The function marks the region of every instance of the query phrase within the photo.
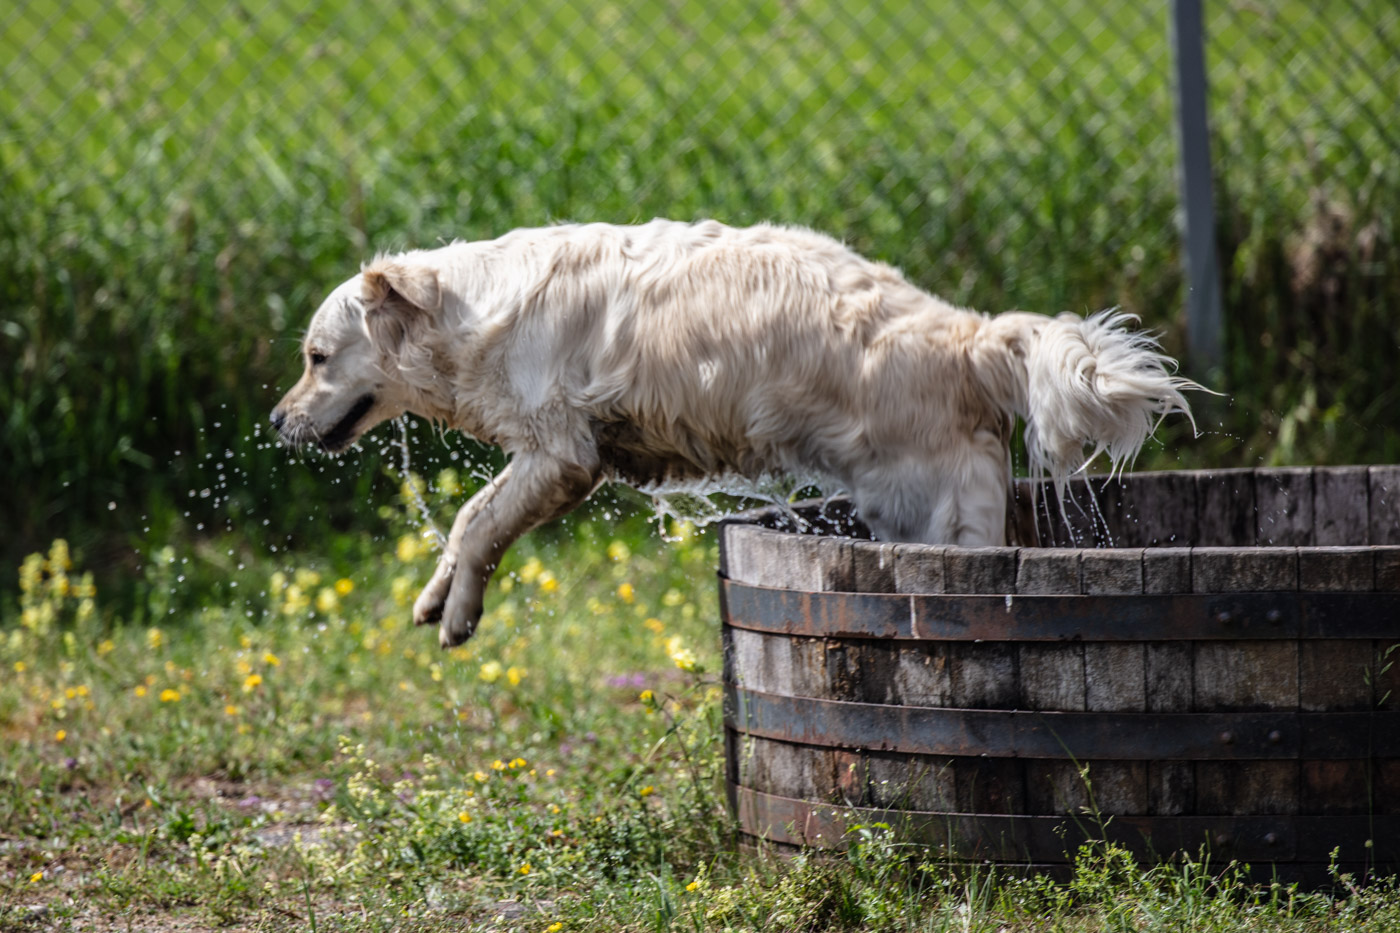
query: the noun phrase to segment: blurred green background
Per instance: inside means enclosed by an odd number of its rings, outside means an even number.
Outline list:
[[[364,506],[400,454],[372,443],[347,461],[299,460],[273,445],[259,425],[298,369],[297,338],[323,294],[374,253],[564,220],[628,222],[659,216],[802,224],[830,232],[947,298],[982,310],[1091,311],[1115,304],[1140,315],[1180,355],[1183,300],[1168,5],[1041,1],[962,4],[896,0],[550,0],[535,4],[165,0],[17,0],[0,11],[0,404],[5,442],[0,461],[0,567],[66,534],[101,574],[128,569],[141,542],[227,530],[259,546],[296,547],[375,516]],[[1208,1],[1206,32],[1228,355],[1222,372],[1184,370],[1230,396],[1203,402],[1203,437],[1172,425],[1139,467],[1395,461],[1400,455],[1396,360],[1400,353],[1400,120],[1400,12],[1391,0],[1315,4]],[[418,427],[417,469],[480,453],[469,445],[444,446]]]

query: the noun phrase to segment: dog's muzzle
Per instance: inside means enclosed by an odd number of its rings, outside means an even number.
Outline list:
[[[349,446],[357,436],[356,427],[374,405],[376,400],[371,393],[359,398],[339,421],[327,431],[319,432],[303,416],[291,417],[288,412],[279,408],[271,412],[270,423],[284,444],[291,447],[313,444],[330,453],[339,453]]]
[[[320,446],[328,452],[337,453],[349,446],[357,435],[355,429],[360,420],[368,413],[375,403],[374,395],[366,395],[358,399],[343,418],[326,433],[317,439]]]

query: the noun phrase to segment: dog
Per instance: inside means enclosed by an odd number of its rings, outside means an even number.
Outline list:
[[[707,478],[817,475],[849,491],[859,515],[880,540],[971,545],[1003,544],[1011,473],[1008,442],[1019,414],[1033,471],[1061,482],[1103,451],[1120,470],[1169,413],[1191,414],[1182,392],[1199,386],[1181,377],[1151,335],[1130,330],[1131,315],[1104,311],[1088,317],[1009,312],[992,316],[956,307],[912,285],[893,267],[863,258],[830,237],[801,228],[653,221],[639,226],[567,225],[518,230],[494,240],[379,256],[331,293],[313,316],[303,344],[305,372],[272,412],[271,423],[287,446],[313,445],[338,454],[376,424],[410,412],[504,448],[510,463],[458,511],[438,566],[413,607],[416,624],[439,623],[441,646],[451,647],[471,637],[482,612],[484,590],[508,545],[529,529],[570,512],[606,480],[646,489]]]

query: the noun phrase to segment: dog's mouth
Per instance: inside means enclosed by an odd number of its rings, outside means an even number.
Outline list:
[[[331,453],[339,453],[349,446],[358,435],[355,429],[358,423],[369,411],[375,403],[375,397],[371,394],[367,394],[356,401],[344,417],[327,432],[318,439],[319,447]]]

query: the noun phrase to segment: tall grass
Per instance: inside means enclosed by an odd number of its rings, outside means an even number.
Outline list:
[[[658,216],[800,223],[830,231],[953,300],[988,310],[1088,311],[1115,304],[1139,314],[1179,352],[1181,292],[1168,44],[1164,10],[1080,3],[966,5],[726,2],[426,5],[387,9],[358,4],[126,5],[70,0],[55,7],[22,2],[1,15],[0,64],[9,104],[0,111],[0,404],[4,424],[0,554],[8,564],[63,530],[109,572],[137,538],[167,534],[185,522],[183,502],[209,488],[226,500],[226,523],[284,545],[347,518],[380,475],[375,450],[337,477],[345,493],[328,498],[318,471],[292,467],[259,431],[267,410],[296,373],[296,338],[322,295],[375,251],[480,236],[562,219],[632,221]],[[1169,434],[1163,464],[1378,460],[1400,456],[1388,362],[1397,345],[1400,282],[1395,225],[1400,179],[1386,107],[1400,95],[1400,23],[1391,4],[1358,2],[1322,13],[1292,2],[1259,9],[1222,1],[1208,4],[1220,221],[1231,354],[1225,373],[1200,375],[1235,396],[1200,443]],[[217,479],[226,452],[233,452],[238,476]]]

